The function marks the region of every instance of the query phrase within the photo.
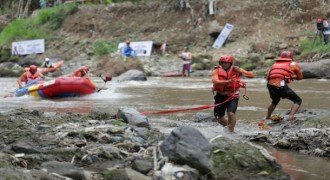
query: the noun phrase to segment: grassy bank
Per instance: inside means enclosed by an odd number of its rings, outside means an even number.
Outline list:
[[[36,16],[32,16],[27,19],[18,19],[12,22],[10,25],[6,26],[0,34],[0,45],[9,44],[15,41],[27,40],[32,39],[39,39],[37,38],[48,39],[53,36],[53,31],[60,28],[61,24],[67,15],[73,14],[73,13],[77,12],[78,8],[76,4],[71,3],[71,4],[60,6],[42,9],[38,11]]]

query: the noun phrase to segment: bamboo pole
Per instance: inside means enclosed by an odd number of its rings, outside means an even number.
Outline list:
[[[16,18],[20,18],[21,14],[21,7],[23,3],[23,0],[19,0],[18,6],[17,7],[17,11]]]
[[[28,16],[29,8],[32,0],[28,0],[25,6],[23,14],[23,18],[29,17]]]

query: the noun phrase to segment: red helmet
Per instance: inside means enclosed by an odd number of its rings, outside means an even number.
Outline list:
[[[88,66],[84,66],[83,65],[82,70],[86,70],[84,71],[89,72],[90,68]]]
[[[230,55],[224,55],[220,57],[219,62],[228,62],[233,64],[234,60],[234,58]]]
[[[31,65],[29,69],[29,71],[35,73],[36,72],[38,67],[35,65]]]
[[[293,53],[290,51],[284,51],[281,53],[281,57],[274,60],[281,60],[292,61],[293,57]]]
[[[317,23],[321,23],[323,21],[320,17],[318,20],[317,18]]]

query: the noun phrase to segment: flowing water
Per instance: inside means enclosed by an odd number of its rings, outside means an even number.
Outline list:
[[[174,78],[152,77],[143,82],[138,81],[118,82],[115,80],[106,84],[108,90],[103,90],[98,93],[83,97],[59,99],[45,99],[27,96],[2,98],[17,88],[16,78],[1,78],[0,85],[0,112],[4,112],[19,108],[37,109],[46,111],[88,113],[91,109],[95,108],[103,112],[108,112],[114,114],[122,107],[129,107],[134,108],[141,112],[146,111],[150,111],[191,108],[213,104],[213,96],[211,90],[212,84],[210,78],[188,78],[178,77]],[[250,100],[240,99],[237,115],[238,122],[235,131],[240,134],[255,134],[261,131],[256,128],[257,122],[265,116],[270,100],[266,87],[265,80],[260,78],[253,79],[243,79],[247,84],[247,95]],[[328,159],[313,157],[302,155],[295,152],[278,150],[271,148],[268,150],[275,156],[277,160],[284,168],[287,173],[294,179],[330,179],[330,171],[326,171],[327,167],[330,167],[330,163]],[[189,111],[171,114],[161,115],[147,115],[152,126],[158,128],[164,133],[168,133],[177,126],[192,126],[198,128],[208,139],[216,136],[223,132],[223,128],[215,122],[208,122],[200,123],[188,121],[198,112],[213,114],[213,108],[197,111]],[[329,80],[321,79],[309,79],[294,82],[289,86],[304,100],[301,109],[307,109],[330,110],[330,84]],[[292,105],[290,101],[286,100],[282,100],[274,113],[283,113],[288,111]],[[95,79],[96,83],[102,86],[101,79]],[[244,90],[240,92],[244,95]]]

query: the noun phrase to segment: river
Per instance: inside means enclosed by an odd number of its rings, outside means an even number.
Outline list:
[[[194,77],[188,78],[178,77],[174,78],[156,77],[149,77],[147,81],[138,81],[118,82],[116,79],[106,84],[107,89],[91,95],[83,97],[60,99],[45,99],[27,96],[19,97],[4,97],[17,88],[16,78],[1,78],[0,85],[0,112],[5,112],[19,108],[38,109],[44,111],[87,113],[93,109],[97,109],[100,111],[115,114],[120,107],[129,107],[134,108],[140,111],[179,109],[190,108],[213,104],[213,96],[211,90],[212,84],[210,78],[202,77],[198,78]],[[257,127],[257,122],[265,116],[270,100],[265,84],[265,80],[261,78],[243,79],[247,84],[247,95],[250,100],[240,99],[237,115],[238,122],[236,128],[237,134],[251,134],[261,131]],[[269,151],[275,156],[277,160],[290,175],[292,179],[330,179],[330,171],[326,171],[326,167],[330,167],[330,163],[328,159],[308,156],[289,151],[278,150],[273,148],[268,147]],[[147,115],[152,126],[158,128],[164,133],[168,133],[174,128],[180,126],[192,126],[198,128],[207,138],[211,138],[223,132],[223,128],[214,122],[197,123],[189,121],[197,112],[202,112],[212,114],[213,108],[199,111],[189,111],[171,114],[161,115]],[[302,109],[330,110],[330,84],[329,80],[321,79],[309,79],[293,82],[290,86],[303,100]],[[275,111],[275,113],[283,113],[288,111],[292,104],[287,100],[282,100]],[[94,78],[96,83],[102,86],[102,80]],[[241,90],[241,95],[245,92]],[[290,156],[290,161],[286,159]]]

